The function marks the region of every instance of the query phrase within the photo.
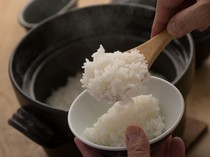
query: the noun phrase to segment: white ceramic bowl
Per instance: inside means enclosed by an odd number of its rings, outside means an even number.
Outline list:
[[[71,105],[68,115],[68,120],[69,126],[73,134],[86,144],[97,149],[109,152],[118,151],[126,151],[126,147],[111,147],[99,145],[95,144],[90,141],[84,136],[83,132],[86,127],[92,127],[93,123],[95,123],[98,118],[107,111],[110,105],[105,104],[103,105],[97,101],[85,90],[85,91],[80,94]],[[179,123],[183,115],[184,111],[184,100],[182,95],[178,89],[172,84],[160,78],[156,77],[152,77],[148,85],[148,94],[152,94],[156,98],[159,100],[160,109],[165,121],[165,130],[162,134],[155,138],[149,141],[151,145],[155,146],[161,141],[165,138],[172,133]]]

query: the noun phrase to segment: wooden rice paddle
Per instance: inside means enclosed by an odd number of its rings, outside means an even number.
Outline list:
[[[148,66],[149,69],[153,63],[158,56],[159,56],[162,51],[174,38],[174,37],[169,34],[165,29],[164,31],[163,31],[155,36],[149,40],[138,46],[133,49],[135,49],[139,50],[141,54],[143,54],[145,56]]]

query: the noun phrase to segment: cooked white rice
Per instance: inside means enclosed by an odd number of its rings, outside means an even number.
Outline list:
[[[80,80],[82,76],[82,74],[83,73],[79,72],[73,77],[68,77],[68,80],[66,85],[57,89],[56,91],[52,91],[52,94],[47,98],[46,103],[47,104],[55,108],[64,110],[68,111],[70,107],[75,98],[85,89],[83,88],[82,88]]]
[[[83,67],[84,69],[83,78],[81,79],[82,87],[87,88],[88,92],[96,99],[101,102],[110,103],[114,103],[114,102],[127,100],[138,95],[145,93],[146,89],[145,83],[150,79],[150,75],[148,71],[148,67],[144,57],[139,51],[135,49],[131,51],[131,53],[127,52],[121,53],[123,52],[117,51],[110,53],[106,53],[103,47],[100,44],[100,48],[92,55],[93,61],[86,60]]]
[[[160,112],[159,104],[158,100],[151,95],[143,95],[133,98],[135,100],[123,105],[118,102],[113,105],[105,114],[98,118],[97,122],[93,124],[93,127],[87,128],[84,131],[85,136],[92,142],[100,145],[109,146],[125,146],[125,131],[128,126],[133,124],[141,126],[145,131],[149,139],[156,137],[161,134],[164,130],[165,124]]]

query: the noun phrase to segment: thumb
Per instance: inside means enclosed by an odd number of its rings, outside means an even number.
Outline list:
[[[126,130],[126,143],[128,155],[128,157],[150,157],[150,147],[148,139],[144,131],[139,127],[135,125],[130,125]]]

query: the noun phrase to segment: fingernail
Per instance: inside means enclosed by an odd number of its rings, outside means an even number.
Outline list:
[[[136,126],[131,126],[133,127],[128,127],[127,130],[127,136],[128,140],[134,140],[140,136],[140,129]]]

